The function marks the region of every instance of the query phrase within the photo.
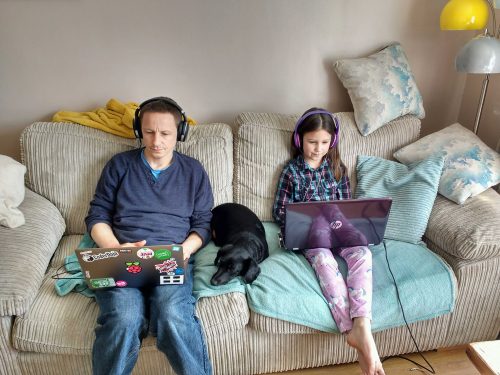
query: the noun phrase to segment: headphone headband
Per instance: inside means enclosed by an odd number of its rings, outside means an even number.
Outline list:
[[[173,99],[166,97],[154,97],[143,102],[136,108],[133,124],[133,128],[135,137],[140,139],[143,138],[142,132],[141,123],[140,113],[143,107],[148,104],[154,102],[163,102],[177,109],[181,116],[181,120],[177,126],[177,141],[185,141],[189,128],[187,122],[187,117],[184,110]]]
[[[330,116],[334,122],[334,133],[332,136],[331,142],[329,148],[334,148],[338,141],[339,124],[338,119],[331,112],[324,110],[312,110],[314,111],[307,112],[300,117],[296,123],[294,130],[293,137],[295,147],[300,150],[301,147],[300,136],[297,130],[304,120],[310,116],[317,114],[325,114]]]

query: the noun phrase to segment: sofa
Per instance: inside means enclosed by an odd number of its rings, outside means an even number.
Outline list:
[[[17,228],[0,228],[0,374],[91,374],[91,352],[98,308],[93,299],[74,292],[62,297],[54,291],[54,275],[60,271],[66,257],[77,248],[85,232],[84,220],[103,166],[115,153],[137,147],[136,140],[123,138],[77,124],[38,122],[28,126],[21,135],[21,161],[27,167],[25,197],[20,207],[27,223]],[[455,304],[451,313],[409,324],[421,351],[497,338],[500,325],[500,196],[495,190],[490,189],[460,205],[437,195],[424,237],[427,247],[451,267],[455,281]],[[355,351],[346,345],[344,335],[319,331],[306,326],[258,314],[250,309],[244,293],[232,292],[198,300],[196,308],[204,329],[214,373],[230,375],[268,373],[351,362],[357,359]],[[272,221],[271,210],[278,177],[284,163],[291,157],[290,139],[297,116],[271,113],[241,113],[232,125],[217,123],[192,126],[187,141],[178,144],[178,150],[199,159],[208,171],[216,204],[234,201],[248,206],[264,221]],[[356,159],[358,155],[370,155],[391,159],[395,151],[419,138],[420,120],[410,115],[398,118],[367,136],[362,136],[355,125],[353,113],[337,113],[340,123],[340,150],[349,171],[353,191],[356,185]],[[405,325],[375,332],[374,337],[382,357],[417,351]],[[154,337],[147,337],[143,342],[134,374],[174,374],[165,356],[156,349]]]

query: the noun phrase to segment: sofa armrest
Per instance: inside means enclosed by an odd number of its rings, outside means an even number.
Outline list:
[[[462,206],[452,202],[438,194],[432,210],[425,235],[432,242],[445,252],[458,258],[480,260],[500,256],[500,196],[494,189],[489,189],[478,196],[468,199]]]
[[[0,225],[0,316],[20,315],[26,312],[34,299],[42,282],[50,260],[65,230],[65,222],[56,207],[46,199],[26,188],[25,198],[19,209],[24,213],[26,224],[16,228],[7,228]]]

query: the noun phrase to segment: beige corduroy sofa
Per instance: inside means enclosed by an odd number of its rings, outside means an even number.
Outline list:
[[[25,200],[20,208],[26,217],[26,224],[16,229],[0,228],[0,374],[91,374],[91,352],[98,309],[94,300],[75,293],[60,298],[54,291],[54,281],[51,277],[63,263],[65,257],[77,247],[85,230],[84,221],[97,180],[105,163],[113,154],[136,146],[136,142],[76,124],[60,123],[34,123],[26,128],[21,137],[22,161],[27,167]],[[450,264],[456,277],[457,293],[454,313],[410,325],[422,351],[497,337],[500,324],[500,195],[490,189],[460,206],[438,195],[425,236],[426,244]],[[215,374],[235,375],[265,373],[354,361],[357,357],[341,335],[322,333],[313,329],[260,315],[249,310],[244,293],[231,293],[220,296],[200,299],[196,307],[205,330],[209,351]],[[234,128],[221,123],[193,126],[187,141],[178,145],[178,150],[200,159],[210,176],[216,204],[231,201],[239,202],[253,209],[262,220],[271,220],[271,209],[277,180],[283,164],[290,158],[289,140],[297,116],[257,113],[245,113],[238,116]],[[419,138],[420,121],[411,115],[399,118],[366,137],[362,137],[355,126],[352,113],[339,113],[341,128],[341,153],[351,173],[353,189],[356,183],[354,172],[357,154],[374,155],[391,159],[393,152]],[[155,348],[155,338],[148,337],[143,344],[134,374],[173,374],[165,356]],[[405,326],[375,333],[380,355],[385,356],[416,351]]]

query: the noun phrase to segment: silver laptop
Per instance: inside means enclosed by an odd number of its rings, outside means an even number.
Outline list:
[[[369,198],[367,199],[357,199],[290,203],[285,206],[285,216],[284,247],[293,250],[298,250],[314,248],[332,248],[375,245],[379,244],[383,239],[392,203],[392,198]]]
[[[184,261],[183,248],[179,245],[160,245],[156,246],[107,248],[98,248],[76,249],[75,251],[86,282],[90,289],[96,289],[116,287],[131,287],[138,288],[153,285],[170,285],[183,284],[187,267]]]

